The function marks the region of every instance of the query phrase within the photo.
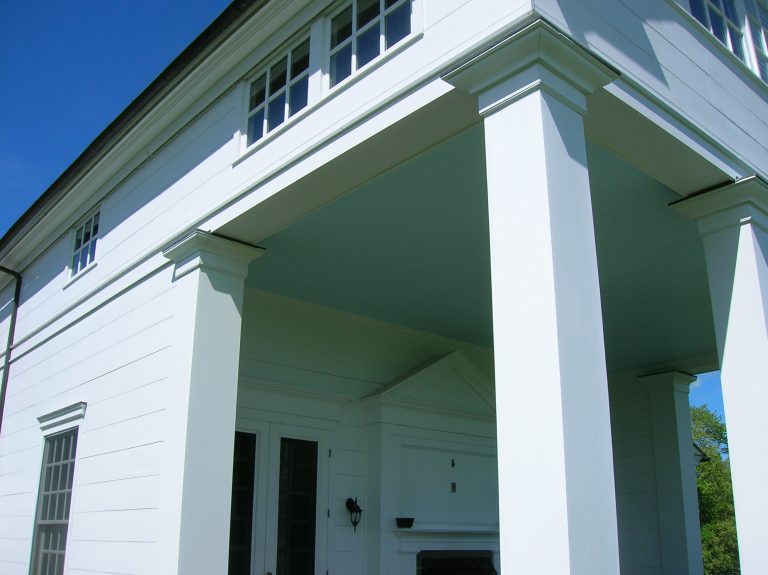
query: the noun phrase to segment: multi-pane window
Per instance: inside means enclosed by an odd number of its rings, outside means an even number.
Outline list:
[[[740,59],[751,68],[764,80],[768,82],[768,0],[689,0],[691,14],[703,25],[723,44]]]
[[[751,38],[751,44],[754,51],[755,65],[758,72],[763,80],[768,81],[768,0],[745,0],[745,4],[748,23],[748,32]]]
[[[100,215],[98,211],[76,229],[71,266],[71,276],[74,276],[93,263],[95,259],[97,243],[99,231],[99,223]]]
[[[330,64],[329,71],[331,87],[348,77],[411,33],[411,0],[353,0],[332,17],[330,35]]]
[[[249,145],[259,140],[266,134],[280,125],[308,104],[309,53],[310,43],[308,37],[290,49],[276,61],[265,69],[250,85],[247,136],[247,144]]]
[[[64,571],[64,561],[73,483],[75,458],[77,443],[77,428],[46,437],[45,443],[43,464],[36,517],[31,575],[61,575]]]
[[[690,6],[692,15],[713,33],[712,34],[734,53],[740,59],[745,62],[745,55],[742,28],[740,22],[739,11],[736,4],[736,0],[690,0]]]

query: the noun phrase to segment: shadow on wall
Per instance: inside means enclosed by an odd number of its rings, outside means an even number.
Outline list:
[[[664,69],[660,66],[656,46],[664,45],[661,37],[650,39],[649,34],[658,35],[649,23],[677,18],[673,8],[664,2],[607,2],[603,0],[534,0],[534,5],[537,12],[560,28],[568,32],[575,40],[611,61],[630,61],[640,66],[656,80],[668,86]],[[670,42],[669,47],[674,48]]]

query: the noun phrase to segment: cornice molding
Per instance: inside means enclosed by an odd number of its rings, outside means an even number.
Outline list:
[[[697,221],[701,234],[706,234],[730,227],[735,227],[747,224],[755,224],[768,232],[768,182],[756,175],[752,175],[727,185],[693,195],[669,204],[673,209],[686,216]]]
[[[650,393],[664,392],[670,384],[677,392],[689,395],[690,384],[697,380],[696,376],[680,371],[671,371],[662,373],[652,374],[638,377],[638,379],[646,388]]]
[[[54,433],[70,427],[85,417],[87,407],[87,403],[83,402],[78,402],[43,415],[37,418],[41,431],[48,433]]]
[[[541,17],[536,16],[534,20],[502,40],[466,61],[444,75],[443,79],[452,85],[477,96],[481,114],[488,114],[521,98],[535,90],[546,90],[583,114],[586,108],[586,96],[619,77],[619,72],[601,59],[588,51]]]
[[[252,261],[262,256],[267,251],[263,248],[215,235],[201,230],[195,230],[163,250],[163,256],[172,261],[176,264],[175,278],[177,279],[199,268],[204,268],[208,271],[217,271],[246,278],[248,265]]]

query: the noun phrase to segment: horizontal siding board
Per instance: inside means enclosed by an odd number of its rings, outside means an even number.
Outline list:
[[[111,573],[138,574],[156,573],[156,567],[158,559],[158,545],[152,542],[147,543],[112,541],[74,541],[68,552],[68,567],[70,573],[82,572],[91,574],[96,573],[113,574]]]
[[[86,484],[78,483],[76,492],[77,502],[76,509],[79,513],[130,510],[142,510],[159,509],[161,505],[160,496],[162,488],[161,476],[157,474],[140,477],[132,477],[104,482],[91,482]]]
[[[151,444],[162,442],[164,437],[167,423],[165,409],[143,415],[118,421],[111,425],[83,433],[81,442],[78,448],[80,459],[95,457],[105,454],[119,452]]]
[[[77,470],[78,478],[78,486],[86,486],[92,484],[156,475],[162,472],[164,464],[164,445],[158,442],[122,450],[98,454],[88,457],[79,457]]]
[[[752,74],[734,63],[703,33],[696,29],[697,24],[687,21],[667,2],[606,2],[598,0],[586,0],[564,3],[553,0],[535,0],[536,8],[559,26],[574,33],[578,39],[585,41],[589,47],[619,67],[622,71],[666,100],[670,105],[701,126],[733,152],[736,157],[742,157],[764,171],[768,168],[764,159],[768,156],[768,122],[758,111],[765,108],[765,98],[744,78]]]
[[[74,510],[71,519],[70,527],[71,533],[70,537],[73,542],[155,542],[158,538],[160,514],[156,509],[125,510],[83,511]]]

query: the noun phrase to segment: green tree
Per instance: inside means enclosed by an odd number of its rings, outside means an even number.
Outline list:
[[[705,575],[739,575],[740,571],[739,565],[734,508],[728,452],[726,428],[722,418],[705,406],[691,407],[691,413],[693,440],[706,455],[706,459],[697,465],[697,488],[698,492],[704,569]]]

